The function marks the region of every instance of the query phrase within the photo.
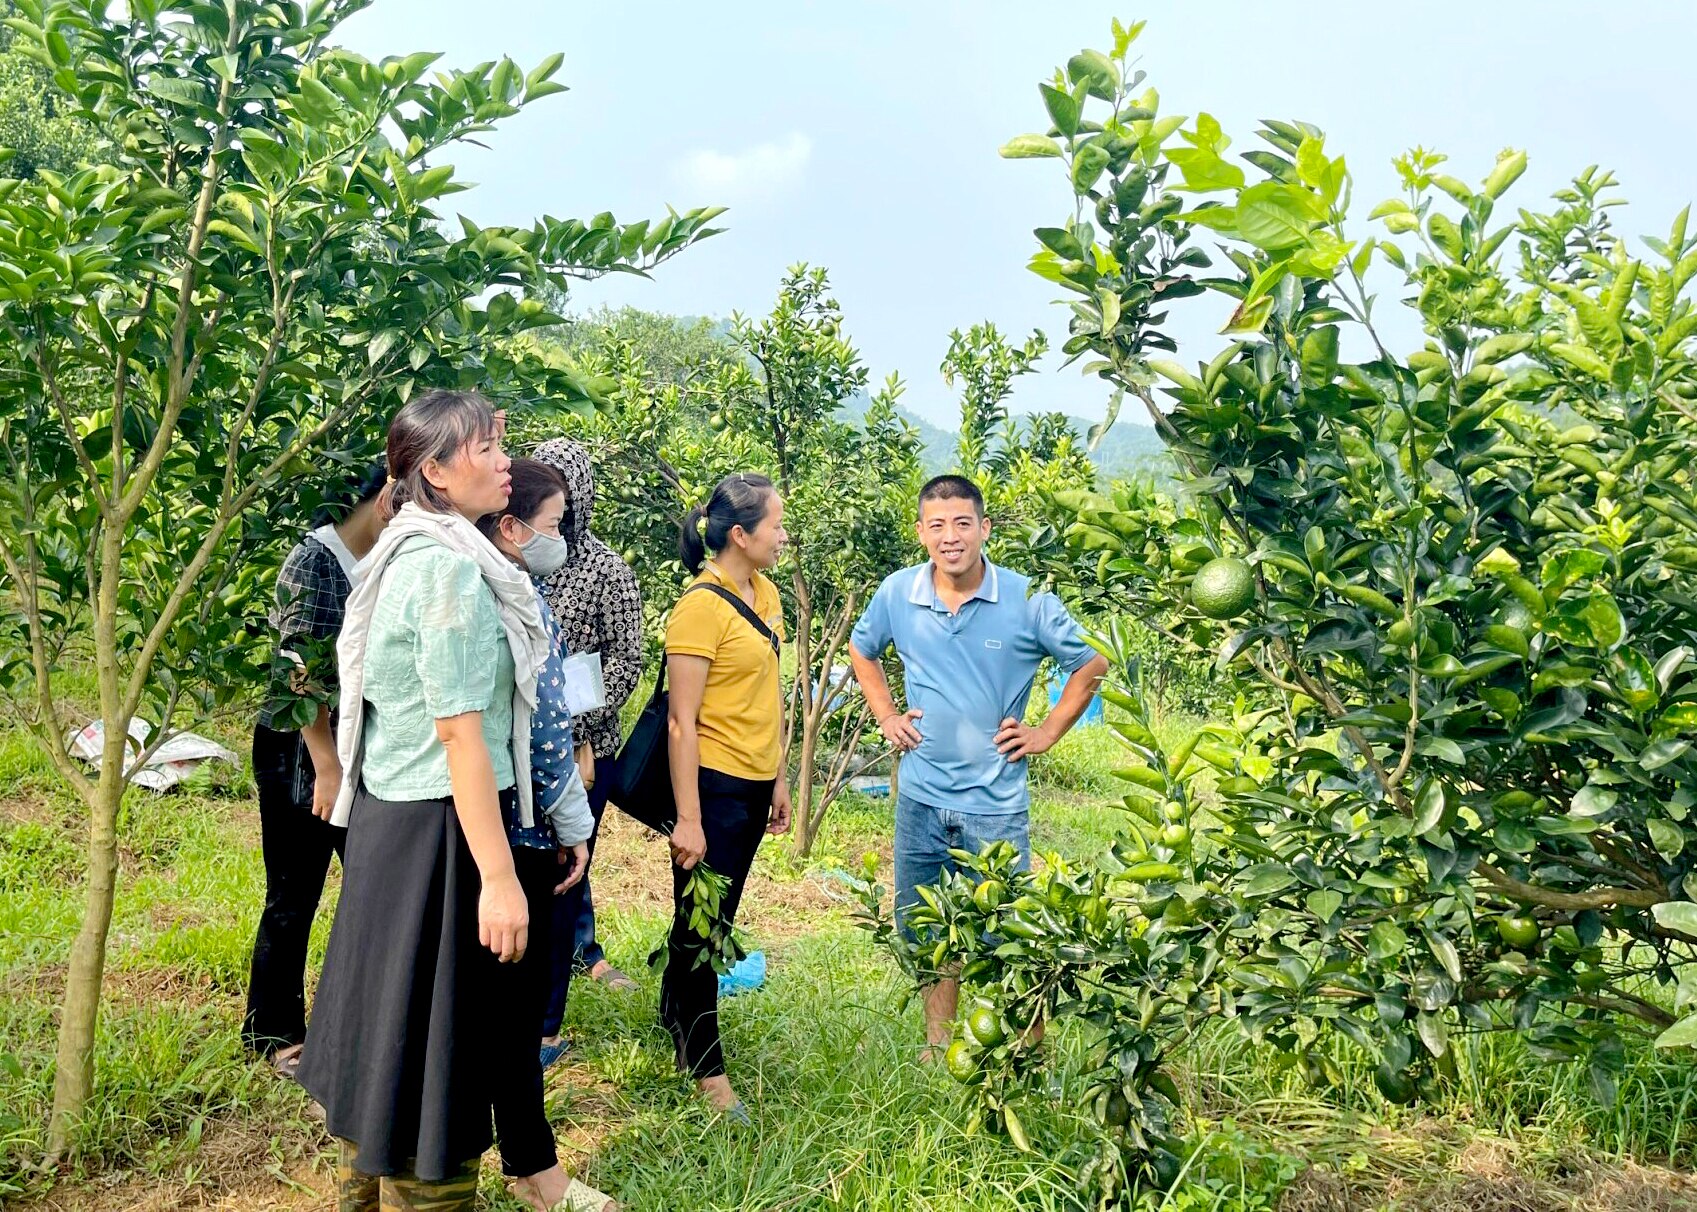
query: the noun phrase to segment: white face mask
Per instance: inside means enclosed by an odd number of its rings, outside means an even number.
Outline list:
[[[546,578],[558,571],[565,563],[568,557],[568,546],[564,539],[556,535],[547,535],[537,531],[527,523],[520,520],[520,524],[530,530],[532,537],[517,546],[528,570],[535,577]]]

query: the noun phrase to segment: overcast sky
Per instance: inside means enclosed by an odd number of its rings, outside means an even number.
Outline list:
[[[894,369],[909,383],[908,407],[952,429],[956,407],[937,370],[951,328],[989,318],[1013,335],[1041,325],[1059,345],[1066,321],[1054,288],[1023,268],[1034,246],[1030,230],[1070,216],[1069,193],[1056,161],[1001,161],[996,150],[1009,136],[1046,126],[1036,84],[1080,47],[1108,47],[1110,17],[1149,19],[1137,51],[1166,113],[1212,112],[1245,151],[1258,117],[1302,118],[1326,129],[1331,154],[1346,153],[1356,180],[1357,230],[1374,203],[1397,190],[1391,158],[1416,142],[1449,153],[1452,174],[1477,183],[1506,144],[1528,149],[1532,166],[1509,200],[1531,206],[1590,162],[1614,168],[1632,205],[1616,215],[1623,231],[1659,235],[1697,191],[1697,106],[1691,102],[1689,56],[1697,38],[1697,5],[1687,0],[1631,0],[1609,4],[1519,0],[1428,0],[1404,5],[1158,2],[1134,9],[1088,1],[972,0],[590,4],[567,0],[381,0],[342,27],[343,43],[371,57],[436,49],[460,66],[510,53],[526,68],[558,49],[568,93],[543,100],[453,160],[478,189],[447,200],[480,224],[613,211],[623,222],[663,214],[665,206],[728,205],[727,231],[660,267],[652,281],[613,277],[578,289],[577,307],[626,304],[687,315],[765,312],[785,267],[800,260],[829,267],[853,337],[877,382]],[[1105,392],[1049,357],[1044,374],[1023,380],[1014,405],[1100,416]],[[1186,362],[1212,356],[1224,301],[1198,299],[1176,324]]]

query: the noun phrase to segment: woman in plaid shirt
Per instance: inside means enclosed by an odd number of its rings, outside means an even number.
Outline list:
[[[342,779],[330,722],[336,688],[335,648],[355,564],[371,549],[384,525],[376,501],[386,479],[382,464],[370,468],[342,499],[326,507],[317,525],[287,556],[277,576],[275,607],[269,617],[278,639],[272,681],[253,733],[253,764],[259,802],[267,893],[253,951],[248,1002],[242,1026],[242,1041],[290,1077],[299,1062],[305,1031],[304,976],[309,935],[333,851],[342,854],[346,831],[328,822]]]

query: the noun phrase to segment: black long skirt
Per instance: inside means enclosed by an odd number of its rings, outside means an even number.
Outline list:
[[[324,1107],[329,1133],[357,1144],[357,1169],[371,1175],[411,1174],[427,1182],[450,1178],[491,1146],[492,1089],[488,1049],[495,1017],[487,995],[497,961],[478,939],[479,874],[458,822],[452,799],[389,803],[360,788],[352,806],[342,893],[298,1073],[300,1084]]]

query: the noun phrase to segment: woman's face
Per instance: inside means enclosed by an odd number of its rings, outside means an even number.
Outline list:
[[[752,532],[739,527],[733,529],[730,537],[732,542],[740,546],[756,568],[770,569],[778,563],[787,535],[783,525],[784,503],[776,491],[767,495],[766,511]]]
[[[512,515],[504,515],[497,524],[495,538],[498,549],[521,566],[529,568],[520,548],[538,535],[553,538],[561,538],[560,527],[565,511],[565,497],[563,493],[555,493],[543,501],[533,516],[522,520]]]
[[[456,511],[471,520],[504,509],[510,496],[510,459],[502,450],[498,434],[492,432],[465,444],[449,461],[431,460],[424,467],[426,479],[449,499]]]

